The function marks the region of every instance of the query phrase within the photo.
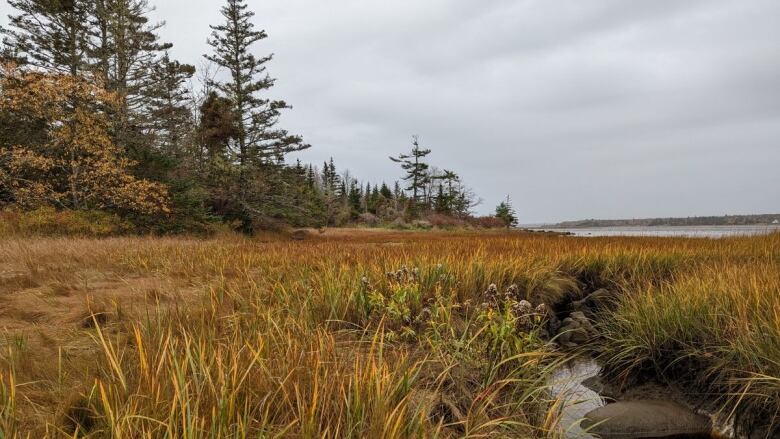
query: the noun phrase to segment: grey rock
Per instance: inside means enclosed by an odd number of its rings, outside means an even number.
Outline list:
[[[588,389],[600,394],[604,391],[605,386],[604,383],[599,375],[594,375],[582,381],[581,384]]]
[[[571,342],[578,344],[582,344],[587,343],[590,339],[590,335],[585,331],[581,329],[571,332]]]
[[[553,313],[551,313],[547,324],[548,332],[551,334],[557,334],[561,326],[561,322],[558,320],[557,316]]]
[[[586,343],[596,335],[595,329],[590,321],[583,312],[573,312],[561,322],[561,326],[557,332],[558,336],[557,341],[563,346],[567,347],[571,344],[580,345]]]
[[[586,414],[582,424],[584,428],[604,439],[659,438],[680,435],[705,435],[710,433],[712,428],[710,418],[697,414],[685,407],[673,402],[664,401],[638,400],[636,401],[621,401],[601,407]]]

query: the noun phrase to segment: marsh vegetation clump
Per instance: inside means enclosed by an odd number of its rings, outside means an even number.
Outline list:
[[[63,437],[61,433],[99,438],[120,436],[223,437],[270,435],[312,437],[545,437],[556,434],[560,404],[547,393],[551,372],[575,351],[552,345],[571,321],[585,318],[594,332],[577,347],[600,356],[606,381],[622,387],[662,380],[715,404],[744,428],[777,429],[778,383],[780,284],[780,236],[730,238],[722,240],[622,238],[585,239],[534,234],[507,233],[364,231],[339,234],[311,234],[305,242],[293,242],[285,235],[255,240],[234,235],[213,239],[167,238],[60,239],[12,238],[0,245],[0,323],[6,329],[0,339],[0,427],[8,437]],[[71,309],[107,314],[108,320],[84,327]],[[89,297],[104,297],[104,308],[85,308]],[[70,285],[67,295],[46,293],[60,285]]]

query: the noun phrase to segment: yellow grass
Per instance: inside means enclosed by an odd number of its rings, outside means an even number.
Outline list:
[[[598,325],[606,336],[601,347],[606,361],[627,382],[649,369],[664,374],[694,358],[699,380],[727,402],[767,410],[777,409],[780,392],[780,236],[717,240],[632,238],[585,239],[515,233],[439,233],[348,231],[311,233],[306,241],[292,241],[272,236],[252,239],[230,236],[207,240],[188,238],[127,238],[95,239],[40,238],[0,240],[0,424],[7,437],[545,437],[554,424],[555,405],[544,390],[547,375],[561,359],[536,333],[514,332],[512,322],[482,310],[483,292],[493,282],[502,290],[514,283],[534,303],[554,303],[604,286],[622,294],[618,308]],[[406,274],[387,276],[406,267]]]

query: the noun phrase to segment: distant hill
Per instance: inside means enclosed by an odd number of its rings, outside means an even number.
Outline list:
[[[711,226],[722,225],[726,226],[731,225],[759,225],[776,224],[780,223],[780,214],[761,214],[757,215],[740,215],[710,216],[679,218],[656,218],[634,219],[614,219],[610,220],[596,219],[589,219],[563,222],[551,225],[551,227],[568,228],[603,227],[636,226]]]

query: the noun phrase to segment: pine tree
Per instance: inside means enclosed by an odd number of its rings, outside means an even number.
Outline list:
[[[76,76],[85,72],[89,65],[90,34],[88,25],[90,13],[90,0],[8,0],[8,5],[16,10],[18,14],[9,16],[10,27],[0,30],[4,36],[7,56],[53,73],[65,73]]]
[[[420,205],[424,203],[424,189],[429,180],[428,170],[430,166],[422,160],[431,153],[431,149],[422,149],[419,145],[419,137],[413,136],[413,148],[409,154],[400,154],[397,158],[389,157],[393,162],[400,163],[402,168],[407,173],[402,179],[408,182],[407,190],[412,191],[411,206],[414,212]]]

